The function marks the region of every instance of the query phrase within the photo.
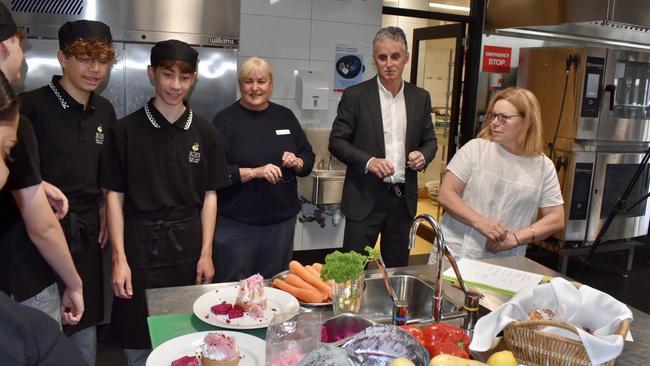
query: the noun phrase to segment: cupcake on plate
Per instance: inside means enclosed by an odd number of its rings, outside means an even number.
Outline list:
[[[262,276],[258,274],[255,274],[246,279],[240,281],[240,285],[235,303],[237,305],[243,308],[245,311],[250,312],[251,308],[255,306],[261,310],[265,310],[267,300],[264,291],[264,280]]]
[[[239,362],[240,358],[239,354],[239,350],[235,343],[234,338],[218,332],[212,332],[207,334],[201,347],[201,361],[204,366],[236,366]]]

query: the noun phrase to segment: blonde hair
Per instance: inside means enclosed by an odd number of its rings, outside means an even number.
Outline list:
[[[255,74],[262,73],[269,75],[269,81],[273,82],[273,73],[271,65],[265,60],[258,57],[254,56],[245,60],[240,67],[238,78],[240,81],[244,78]]]
[[[496,101],[505,100],[512,104],[522,116],[523,122],[523,126],[517,142],[524,156],[535,156],[543,153],[542,129],[541,112],[538,100],[532,92],[526,89],[520,88],[513,88],[511,87],[499,92],[493,97],[488,106],[487,113],[492,113]],[[477,137],[492,141],[493,137],[490,125],[491,121],[487,121],[486,127],[479,133]]]

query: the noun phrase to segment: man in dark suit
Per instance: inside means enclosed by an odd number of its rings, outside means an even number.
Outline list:
[[[404,31],[397,27],[385,27],[378,32],[373,42],[373,57],[377,70],[377,77],[346,89],[338,106],[337,116],[333,124],[329,141],[329,150],[338,159],[347,165],[342,201],[342,211],[346,216],[343,249],[361,252],[366,245],[374,246],[378,236],[381,232],[381,252],[387,267],[408,265],[408,237],[411,221],[416,214],[417,204],[417,171],[423,170],[434,158],[437,146],[431,118],[431,100],[427,91],[402,80],[402,72],[409,59]]]

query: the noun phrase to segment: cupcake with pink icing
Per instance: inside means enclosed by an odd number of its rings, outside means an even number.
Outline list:
[[[204,366],[235,366],[239,363],[240,357],[238,348],[235,344],[234,338],[218,332],[212,332],[207,334],[201,347],[201,361]]]
[[[256,274],[246,279],[241,280],[235,304],[241,307],[253,317],[258,317],[263,316],[263,311],[266,307],[267,300],[264,291],[264,280],[262,276],[258,274]]]

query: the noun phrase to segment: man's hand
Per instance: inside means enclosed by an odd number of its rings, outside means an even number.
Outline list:
[[[64,218],[68,212],[69,206],[67,197],[55,186],[43,180],[42,185],[45,193],[49,204],[52,208],[54,212],[57,219],[60,220]]]
[[[408,154],[407,166],[413,170],[418,171],[419,171],[423,168],[425,164],[425,160],[424,156],[421,152],[416,150],[417,151],[413,151]]]
[[[113,263],[113,275],[112,273],[113,290],[116,297],[127,299],[131,299],[133,295],[132,283],[131,278],[131,271],[129,266],[126,261],[117,261]]]
[[[494,241],[497,242],[505,240],[508,231],[506,227],[500,221],[492,219],[486,218],[476,226],[477,230],[490,241]]]
[[[394,174],[394,168],[393,164],[389,161],[385,159],[379,158],[374,158],[369,161],[368,167],[368,171],[376,175],[378,178],[383,179],[390,176]]]
[[[253,177],[266,179],[269,183],[275,184],[282,179],[282,173],[280,167],[270,163],[263,166],[259,167],[253,169]]]
[[[214,275],[215,271],[213,263],[211,257],[205,257],[201,256],[197,263],[196,277],[195,284],[199,285],[200,284],[207,284],[212,282]]]
[[[68,325],[74,325],[78,324],[83,314],[84,310],[84,306],[83,293],[81,288],[73,290],[67,287],[62,296],[61,303],[61,320],[63,324]]]

